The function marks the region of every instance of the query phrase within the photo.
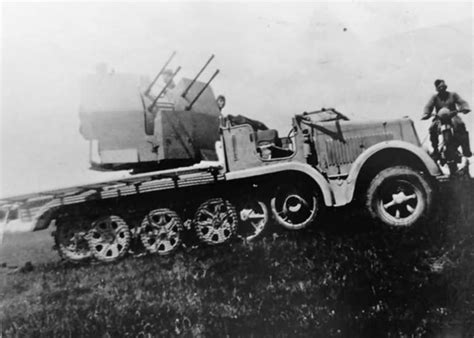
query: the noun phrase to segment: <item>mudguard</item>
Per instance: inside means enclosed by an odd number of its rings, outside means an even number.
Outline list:
[[[298,172],[304,174],[310,178],[320,187],[323,197],[326,206],[333,206],[335,202],[333,193],[326,178],[317,170],[308,164],[297,162],[284,162],[286,163],[281,163],[247,169],[230,172],[225,174],[227,182],[240,179],[260,176],[291,171]]]
[[[360,172],[365,163],[374,155],[382,151],[390,149],[400,149],[408,151],[417,157],[425,166],[428,173],[432,176],[437,176],[442,175],[441,170],[431,157],[420,147],[408,142],[397,140],[393,140],[376,144],[366,150],[360,155],[352,165],[346,180],[347,181],[346,194],[347,201],[351,201],[354,194],[356,182]]]

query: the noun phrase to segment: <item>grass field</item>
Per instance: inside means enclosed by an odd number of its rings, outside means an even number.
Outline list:
[[[22,265],[29,261],[34,264],[41,264],[59,260],[58,255],[52,249],[54,241],[51,235],[51,228],[44,231],[20,233],[15,233],[7,232],[4,236],[3,242],[0,246],[0,263],[10,267]]]
[[[353,210],[341,209],[327,214],[324,224],[319,227],[296,232],[284,232],[249,245],[236,241],[223,246],[183,250],[169,257],[129,257],[118,263],[106,265],[73,266],[59,262],[51,249],[52,242],[47,232],[31,237],[6,237],[7,247],[2,248],[2,261],[33,261],[34,270],[13,272],[7,268],[1,269],[0,312],[2,336],[226,336],[343,336],[347,337],[412,336],[474,336],[474,184],[462,183],[443,192],[433,219],[417,228],[392,230],[368,223]]]

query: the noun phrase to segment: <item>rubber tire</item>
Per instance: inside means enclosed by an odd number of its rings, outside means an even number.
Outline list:
[[[378,220],[391,227],[409,227],[428,217],[432,205],[433,197],[433,191],[431,186],[423,176],[412,168],[405,166],[393,166],[385,169],[375,176],[369,185],[366,195],[366,207],[372,218]],[[414,214],[407,219],[403,219],[397,220],[393,217],[387,217],[381,210],[378,198],[382,186],[393,179],[402,179],[412,185],[413,189],[417,190],[421,193],[422,197],[418,202],[420,205],[416,207]]]

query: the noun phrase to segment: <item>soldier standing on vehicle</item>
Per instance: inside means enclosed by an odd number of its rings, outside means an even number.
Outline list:
[[[217,105],[219,109],[219,111],[223,112],[222,111],[222,110],[225,106],[226,102],[225,96],[221,95],[219,95],[216,100]]]
[[[253,131],[263,130],[267,130],[269,129],[266,125],[259,121],[251,119],[242,115],[234,115],[228,114],[227,117],[231,124],[232,125],[239,125],[248,124],[255,130]],[[219,95],[216,100],[217,105],[221,113],[222,113],[223,108],[225,107],[226,101],[225,96],[221,95]]]
[[[449,109],[451,111],[457,111],[466,114],[470,112],[470,108],[467,102],[460,97],[457,93],[447,91],[447,86],[444,80],[438,78],[434,83],[437,93],[432,96],[424,108],[424,112],[421,119],[424,120],[429,119],[433,114],[433,110],[435,109],[434,117],[431,125],[429,129],[430,139],[433,149],[432,155],[435,160],[439,159],[438,140],[440,122],[436,115],[440,109],[445,108]],[[452,122],[454,134],[462,148],[464,157],[471,157],[472,155],[469,142],[469,135],[465,125],[461,118],[457,114],[451,118]]]

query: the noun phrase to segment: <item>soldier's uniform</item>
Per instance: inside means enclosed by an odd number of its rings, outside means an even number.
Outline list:
[[[468,103],[459,96],[456,92],[446,92],[433,95],[425,106],[422,120],[429,119],[433,114],[433,110],[435,110],[435,116],[429,129],[430,136],[430,140],[434,149],[435,153],[437,153],[438,145],[438,139],[440,122],[436,115],[440,109],[445,108],[449,109],[450,111],[459,110],[470,110]],[[463,150],[463,155],[467,157],[473,156],[472,155],[469,142],[469,135],[465,125],[460,116],[456,115],[452,119],[454,134]]]

